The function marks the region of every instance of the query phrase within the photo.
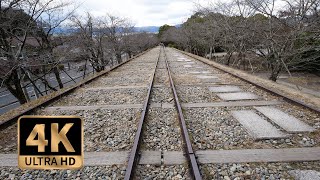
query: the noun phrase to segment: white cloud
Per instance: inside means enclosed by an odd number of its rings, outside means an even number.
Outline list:
[[[82,5],[79,9],[79,12],[89,11],[91,13],[96,16],[101,16],[110,13],[115,15],[124,17],[129,18],[137,26],[160,26],[164,24],[168,24],[172,25],[179,24],[186,20],[192,14],[195,9],[194,3],[190,0],[85,0]]]

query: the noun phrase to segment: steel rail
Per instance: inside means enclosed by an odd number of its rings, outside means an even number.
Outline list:
[[[202,179],[198,164],[196,158],[195,154],[193,150],[191,141],[190,140],[188,132],[187,127],[184,116],[182,110],[181,104],[180,104],[176,89],[171,74],[170,68],[168,63],[167,58],[164,47],[163,46],[164,57],[165,55],[166,70],[167,68],[171,88],[174,95],[175,104],[178,112],[178,116],[180,121],[180,127],[183,137],[183,139],[185,143],[187,153],[187,157],[189,162],[191,166],[191,175],[192,173],[194,179],[199,180],[201,180]]]
[[[133,179],[134,172],[135,168],[137,165],[140,158],[139,149],[140,149],[141,141],[141,137],[143,133],[143,129],[145,118],[146,117],[149,106],[149,102],[151,95],[151,91],[154,83],[154,79],[156,71],[160,57],[161,53],[161,49],[160,47],[159,54],[152,77],[152,79],[150,83],[148,88],[148,92],[143,107],[137,130],[135,136],[134,143],[132,147],[132,149],[130,153],[128,163],[126,168],[125,177],[124,179],[127,180]]]
[[[109,69],[96,74],[96,75],[85,80],[81,82],[80,82],[73,86],[66,89],[59,90],[57,94],[50,98],[45,100],[42,102],[34,106],[32,106],[23,110],[22,111],[22,112],[16,114],[11,117],[0,122],[0,130],[1,130],[15,123],[18,118],[23,115],[26,115],[31,113],[35,110],[42,106],[45,106],[60,98],[65,95],[69,94],[75,90],[83,85],[91,82],[95,80],[100,77],[105,75],[121,66],[131,61],[132,60],[137,58],[150,51],[150,49],[147,50],[139,54],[134,57],[127,60]]]
[[[205,61],[203,61],[198,57],[193,57],[198,55],[191,54],[193,55],[190,55],[190,54],[180,50],[174,49],[192,58],[202,62],[210,66],[220,70],[242,80],[259,88],[272,94],[283,98],[287,101],[306,108],[317,113],[320,113],[320,108],[307,104],[305,102],[295,99],[284,94],[271,89],[261,84],[262,85],[260,85],[253,81],[239,76],[236,74],[228,71],[209,63]]]

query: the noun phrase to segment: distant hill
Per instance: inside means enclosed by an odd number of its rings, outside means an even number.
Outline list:
[[[153,33],[157,33],[159,32],[159,28],[161,27],[158,26],[145,26],[141,27],[134,27],[135,32],[144,32]],[[55,35],[68,34],[69,34],[73,32],[78,30],[74,28],[63,27],[61,28],[57,28],[53,30],[53,32]],[[178,28],[181,27],[181,24],[177,24],[179,25],[176,25],[174,26]]]
[[[135,31],[138,32],[146,32],[153,33],[157,33],[159,32],[159,28],[161,27],[157,26],[144,26],[142,27],[135,27]],[[176,28],[180,28],[182,25],[183,24],[179,24],[175,25]]]
[[[142,27],[136,27],[134,28],[136,32],[145,32],[154,33],[158,33],[159,29],[159,27],[157,26],[146,26]]]

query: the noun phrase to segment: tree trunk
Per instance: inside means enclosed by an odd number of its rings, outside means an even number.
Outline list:
[[[57,81],[59,85],[59,88],[62,89],[63,88],[63,84],[61,79],[60,76],[59,70],[57,66],[55,66],[53,70],[54,73]]]
[[[276,64],[276,68],[273,64],[272,67],[271,73],[269,79],[270,80],[274,81],[275,83],[277,79],[279,74],[281,71],[281,66],[277,65]]]
[[[121,53],[116,53],[116,55],[117,63],[120,64],[122,62]]]
[[[278,75],[279,74],[275,73],[272,72],[269,78],[269,80],[271,80],[275,82],[276,82]]]
[[[226,65],[229,66],[230,64],[231,59],[232,55],[232,51],[231,53],[229,52],[228,52],[226,57],[227,59]]]
[[[85,66],[83,76],[83,80],[85,78],[86,74],[87,65],[87,61],[86,59]]]
[[[22,104],[27,103],[27,99],[23,91],[23,89],[20,83],[20,81],[17,70],[15,70],[17,69],[13,70],[11,76],[13,79],[13,83],[15,88],[12,87],[10,83],[10,77],[9,79],[5,81],[5,84],[8,90],[17,98],[21,105]]]
[[[23,69],[21,69],[28,79],[33,86],[33,90],[37,99],[41,96],[39,95],[43,96],[42,92],[40,90],[32,79],[29,73],[30,72],[27,72]]]
[[[132,53],[133,52],[129,51],[128,52],[129,59],[132,58]]]

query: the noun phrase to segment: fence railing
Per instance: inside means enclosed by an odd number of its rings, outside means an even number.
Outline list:
[[[80,76],[76,77],[72,77],[64,70],[61,71],[67,74],[66,75],[71,79],[65,82],[61,82],[64,84],[63,85],[67,84],[71,82],[75,82],[73,84],[77,83],[75,81],[81,78],[83,78],[95,73],[95,71],[93,68],[92,71],[87,72],[88,71],[84,70],[85,72],[83,72]],[[10,106],[14,104],[19,103],[20,104],[18,100],[15,100],[13,101],[3,105],[0,105],[0,109],[2,109]],[[40,90],[41,93],[44,94],[48,95],[48,91],[49,93],[53,92],[53,90],[49,88],[50,89],[46,89],[43,91]],[[29,82],[22,87],[25,88],[31,87],[34,85],[30,82]],[[30,94],[27,92],[29,96],[30,99],[34,97],[35,97],[37,92],[32,92],[34,93]],[[11,94],[9,90],[7,89],[0,91],[0,93],[2,93],[7,92]],[[37,78],[35,81],[41,80],[47,74],[39,76],[41,77],[41,78]],[[59,89],[59,85],[57,85],[52,88],[56,88]],[[118,63],[114,63],[113,66],[116,66],[117,64]],[[124,59],[122,60],[126,61],[129,59]],[[51,74],[51,70],[49,73]],[[108,66],[111,68],[113,67]],[[32,90],[35,91],[37,90]],[[14,96],[13,97],[16,99]],[[107,65],[106,67],[108,67]],[[5,113],[4,111],[3,113]],[[1,116],[1,112],[0,114]],[[38,92],[39,94],[39,91]]]
[[[73,82],[75,82],[72,84],[75,84],[76,82],[73,81],[75,81],[79,79],[84,77],[83,73],[82,75],[81,75],[77,77],[70,78],[70,80],[63,82],[62,81],[63,85],[69,84],[67,83]],[[0,109],[2,109],[17,103],[19,103],[19,101],[17,100],[10,102],[4,105],[0,105]],[[47,90],[41,91],[41,93],[45,93],[47,94],[46,92],[52,93],[50,92],[54,91],[49,89]],[[89,76],[90,74],[94,74],[95,71],[93,70],[91,71],[86,73],[86,76]],[[2,93],[6,92],[10,93],[10,91],[8,90],[2,90],[0,93]],[[36,97],[35,96],[34,92],[33,94],[29,95],[30,98]],[[23,87],[28,87],[28,86],[33,84],[29,83]],[[55,85],[57,86],[54,86],[54,88],[59,88],[59,85]]]

